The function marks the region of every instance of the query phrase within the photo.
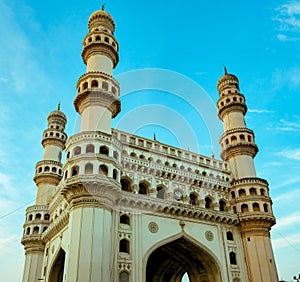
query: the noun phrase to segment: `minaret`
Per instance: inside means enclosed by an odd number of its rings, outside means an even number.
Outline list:
[[[47,205],[51,199],[55,190],[55,188],[60,181],[62,177],[62,162],[61,164],[62,151],[64,150],[67,137],[66,133],[64,131],[67,120],[65,114],[60,111],[60,104],[58,104],[57,110],[51,112],[48,117],[48,128],[44,131],[43,135],[42,144],[44,148],[44,153],[43,160],[36,164],[36,171],[35,175],[34,180],[38,188],[36,200],[36,205]]]
[[[119,84],[112,77],[112,70],[117,64],[119,59],[118,54],[118,43],[114,36],[115,26],[114,21],[110,14],[105,11],[102,5],[102,9],[93,13],[90,17],[88,23],[89,32],[84,39],[83,44],[82,56],[83,60],[86,65],[86,74],[80,77],[77,84],[77,95],[74,101],[75,110],[82,116],[81,127],[81,132],[86,131],[100,131],[111,135],[111,121],[120,111],[119,90]]]
[[[62,177],[62,171],[61,154],[64,149],[67,136],[64,131],[67,120],[65,115],[60,110],[60,105],[58,105],[58,109],[50,113],[48,117],[48,127],[43,134],[42,144],[44,148],[44,153],[43,160],[36,164],[36,171],[34,179],[38,189],[36,199],[36,204],[27,208],[26,211],[26,217],[23,236],[21,241],[25,249],[25,262],[23,276],[23,280],[24,282],[41,280],[42,274],[44,251],[45,246],[42,237],[43,232],[47,229],[50,223],[50,216],[48,208],[48,204],[52,198],[56,188]]]
[[[249,281],[254,282],[258,281],[271,282],[278,281],[277,272],[270,237],[270,229],[275,223],[275,218],[272,212],[272,201],[269,194],[268,182],[263,179],[257,178],[254,163],[254,158],[258,150],[257,145],[255,144],[253,131],[247,128],[244,118],[247,111],[244,95],[240,93],[238,78],[232,74],[228,74],[226,68],[224,68],[224,74],[219,80],[217,85],[220,97],[217,103],[219,115],[224,124],[224,134],[220,137],[221,153],[221,157],[229,163],[232,173],[232,180],[230,192],[231,204],[232,211],[238,214],[240,222],[240,226],[244,249]]]

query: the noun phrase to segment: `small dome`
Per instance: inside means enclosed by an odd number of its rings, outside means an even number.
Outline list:
[[[60,104],[58,104],[58,109],[53,111],[49,113],[48,118],[48,120],[54,117],[58,117],[62,118],[65,122],[65,123],[67,122],[67,118],[65,114],[61,111],[60,110]]]
[[[227,73],[227,70],[225,66],[224,68],[224,75],[218,80],[217,87],[219,92],[223,91],[221,90],[229,86],[235,85],[239,90],[239,81],[237,77],[235,75]]]
[[[89,29],[92,28],[94,22],[102,21],[107,23],[113,32],[115,29],[115,25],[114,21],[112,17],[108,12],[104,11],[104,6],[102,6],[102,9],[94,12],[94,14],[93,12],[89,18],[88,23],[88,27]]]

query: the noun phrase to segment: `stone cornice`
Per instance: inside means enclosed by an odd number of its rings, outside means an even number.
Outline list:
[[[76,110],[80,115],[84,109],[90,105],[97,106],[101,106],[108,109],[112,113],[112,117],[114,117],[120,112],[121,108],[121,104],[119,99],[107,91],[102,90],[98,88],[89,88],[79,93],[78,93],[74,100],[75,111]]]
[[[60,181],[62,177],[56,173],[50,172],[42,172],[35,175],[34,180],[37,186],[41,184],[50,184],[56,186],[57,186]]]
[[[231,112],[240,112],[244,115],[246,114],[247,110],[247,106],[245,104],[238,102],[231,102],[225,105],[220,108],[219,109],[218,115],[221,120],[223,121],[225,115]]]
[[[222,150],[221,154],[222,160],[223,158],[226,162],[227,161],[233,157],[236,156],[243,155],[247,155],[252,157],[253,158],[255,157],[258,151],[258,148],[256,144],[252,142],[237,142],[233,144],[228,144],[225,149]]]
[[[119,84],[117,80],[112,76],[106,73],[95,71],[91,72],[88,72],[80,76],[80,77],[77,82],[76,86],[76,90],[79,87],[82,82],[83,81],[87,78],[99,78],[99,77],[109,81],[116,87],[119,88]]]
[[[258,184],[263,186],[267,188],[268,186],[268,182],[264,179],[256,177],[253,177],[249,178],[245,178],[237,179],[233,179],[231,183],[232,187],[235,188],[239,186],[249,185]]]

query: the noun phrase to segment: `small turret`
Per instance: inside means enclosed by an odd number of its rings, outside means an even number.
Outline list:
[[[61,161],[62,151],[64,150],[67,137],[66,133],[64,131],[67,120],[65,114],[60,111],[60,103],[57,110],[51,112],[48,117],[48,127],[43,133],[42,144],[44,148],[44,153],[43,160],[36,164],[36,171],[34,179],[35,182],[38,187],[38,191],[36,200],[36,204],[41,205],[47,205],[51,199],[55,188],[61,180],[62,176],[62,165]]]

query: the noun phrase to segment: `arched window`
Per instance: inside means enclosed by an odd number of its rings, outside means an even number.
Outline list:
[[[89,163],[88,162],[85,166],[85,174],[93,174],[93,164]]]
[[[207,197],[205,199],[205,208],[210,209],[214,208],[213,207],[211,198]]]
[[[115,87],[114,88],[113,86],[111,90],[113,94],[116,94],[117,91]]]
[[[91,41],[92,43],[92,38],[91,37],[89,38],[88,39],[89,44]]]
[[[44,171],[45,172],[49,172],[50,170],[49,166],[45,166]]]
[[[79,173],[79,166],[76,165],[72,167],[72,176],[77,176]]]
[[[98,81],[96,80],[92,80],[91,85],[92,88],[97,88],[98,86]]]
[[[121,189],[124,191],[128,192],[132,192],[130,181],[126,179],[121,179]]]
[[[113,154],[114,159],[118,160],[119,159],[119,155],[117,151],[114,151]]]
[[[54,173],[58,172],[57,171],[57,168],[56,167],[52,167],[51,171]]]
[[[234,252],[230,252],[229,255],[230,260],[230,264],[235,265],[237,264],[236,259],[236,254]]]
[[[231,139],[232,142],[236,142],[237,140],[236,136],[232,136]]]
[[[41,220],[41,214],[39,213],[38,212],[35,216],[35,220]]]
[[[250,135],[248,135],[248,142],[252,142],[252,139]]]
[[[124,214],[125,215],[121,215],[120,218],[120,223],[128,225],[130,225],[130,220],[129,216]]]
[[[39,234],[39,227],[37,226],[36,225],[33,229],[33,233],[31,234],[35,235]]]
[[[102,84],[102,88],[107,91],[108,89],[108,83],[105,81],[103,81]]]
[[[164,199],[165,197],[165,191],[163,187],[162,186],[158,186],[157,189],[157,198]]]
[[[105,146],[101,146],[99,152],[101,154],[108,156],[109,155],[109,151],[108,147]]]
[[[119,275],[119,282],[129,282],[129,273],[126,271],[121,271]]]
[[[264,189],[260,189],[260,194],[264,196],[266,195],[266,193]]]
[[[264,210],[264,212],[269,212],[268,204],[265,203],[263,206]]]
[[[249,212],[249,209],[247,204],[243,204],[241,207],[241,209],[242,213]]]
[[[130,154],[131,157],[136,157],[137,156],[136,153],[132,152]]]
[[[44,220],[49,220],[50,218],[50,216],[47,212],[44,216]]]
[[[257,203],[253,203],[252,206],[254,212],[259,212],[260,210],[259,204]]]
[[[66,171],[65,174],[64,179],[67,179],[68,175],[68,171]]]
[[[239,136],[241,141],[245,141],[245,134],[244,136],[243,134]]]
[[[109,43],[109,39],[110,38],[106,37],[104,39],[105,42]]]
[[[41,173],[42,171],[42,167],[39,167],[38,172]]]
[[[31,213],[28,218],[29,221],[31,221],[33,217]]]
[[[30,233],[30,228],[29,226],[26,230],[26,235],[29,235]]]
[[[233,241],[233,233],[230,231],[229,230],[226,234],[226,236],[227,240],[232,241]]]
[[[123,240],[120,240],[119,245],[119,252],[128,253],[129,255],[130,244],[129,246],[129,241],[125,239],[121,239]]]
[[[192,205],[196,205],[197,203],[197,198],[198,198],[196,194],[192,193],[189,195],[190,200],[190,204]]]
[[[100,165],[99,168],[99,174],[101,174],[107,176],[108,174],[108,167],[105,165]]]
[[[118,171],[115,169],[113,169],[113,179],[117,180],[118,176]]]
[[[240,197],[242,197],[246,196],[246,191],[244,189],[240,189],[238,192]]]
[[[250,195],[257,195],[256,189],[254,188],[250,188],[249,193],[250,191]]]
[[[231,191],[231,195],[232,199],[235,199],[235,192],[233,191]]]
[[[137,193],[147,195],[148,193],[148,188],[146,184],[144,183],[140,183],[139,186],[139,192]]]
[[[96,36],[95,40],[98,41],[102,40],[101,39],[101,37],[100,36]]]
[[[219,203],[219,210],[222,211],[226,211],[227,210],[226,207],[226,202],[224,200],[220,200]]]
[[[70,156],[70,152],[68,152],[66,156],[67,160]]]
[[[44,225],[43,230],[42,232],[46,231],[48,227],[46,225],[45,227]]]
[[[233,213],[237,214],[235,213],[237,213],[236,206],[233,206]]]
[[[73,155],[75,156],[81,154],[81,147],[75,147],[73,151]]]
[[[95,152],[95,148],[93,144],[88,144],[86,147],[86,153],[94,153]]]
[[[84,82],[83,85],[83,90],[87,89],[88,87],[88,82]]]

